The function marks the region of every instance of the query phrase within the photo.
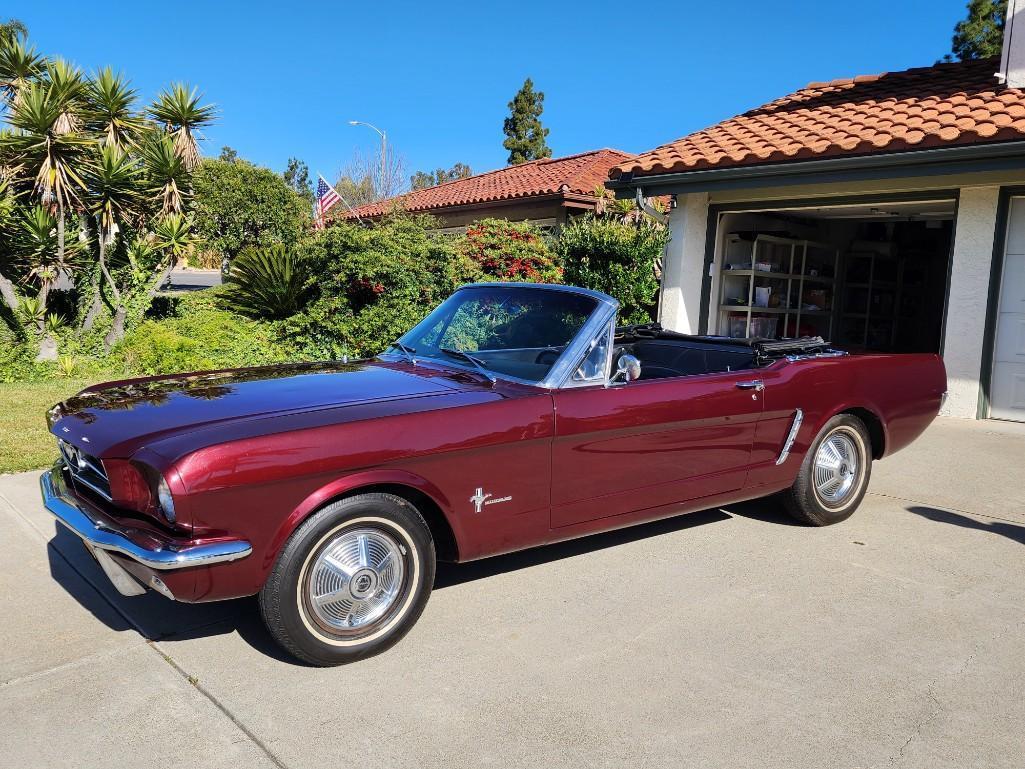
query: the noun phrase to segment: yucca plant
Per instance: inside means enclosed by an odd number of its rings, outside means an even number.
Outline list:
[[[131,87],[126,77],[108,67],[98,71],[89,85],[86,118],[89,129],[99,134],[104,145],[116,147],[125,152],[135,147],[146,129],[146,121],[133,109],[137,98],[137,91]]]
[[[59,355],[57,359],[57,369],[59,374],[65,378],[69,378],[73,376],[77,369],[77,360],[74,356],[68,355]]]
[[[195,240],[192,230],[193,223],[191,217],[180,214],[170,214],[159,219],[154,228],[148,252],[139,250],[134,253],[136,257],[149,257],[155,252],[159,257],[155,263],[156,277],[151,283],[148,294],[151,300],[164,282],[175,265],[186,257],[193,247]]]
[[[63,59],[59,58],[46,63],[43,77],[54,102],[62,105],[62,111],[52,128],[54,134],[58,135],[82,133],[84,126],[84,115],[88,90],[88,83],[80,69]]]
[[[169,89],[160,93],[156,101],[150,108],[149,113],[152,118],[162,124],[167,132],[173,139],[175,150],[184,163],[187,171],[191,172],[198,166],[200,159],[197,137],[199,130],[213,122],[215,117],[215,107],[211,105],[200,105],[201,95],[184,83],[173,83]]]
[[[46,313],[44,324],[45,333],[52,335],[60,332],[66,325],[63,317],[53,312]]]
[[[18,307],[17,314],[19,320],[22,324],[35,330],[42,326],[46,314],[45,309],[40,301],[33,297],[25,297],[21,301]]]
[[[153,131],[145,140],[141,146],[141,155],[144,167],[145,185],[147,195],[163,216],[180,213],[183,209],[188,183],[188,172],[181,157],[176,153],[173,140],[169,136]]]
[[[298,254],[282,245],[278,244],[267,248],[245,251],[233,260],[227,278],[228,289],[224,296],[225,306],[250,317],[266,319],[279,319],[291,316],[301,309],[312,296],[313,283],[302,259]]]
[[[45,65],[45,57],[37,54],[34,47],[26,45],[22,37],[16,36],[11,39],[0,42],[0,92],[7,104],[17,104],[23,89],[42,72]]]
[[[100,270],[110,289],[115,305],[115,317],[110,331],[105,339],[107,348],[120,339],[123,334],[125,316],[127,312],[122,292],[110,272],[106,257],[108,247],[113,243],[122,224],[139,216],[141,170],[137,161],[122,151],[117,145],[111,143],[102,145],[95,162],[91,165],[88,173],[90,213],[94,216],[96,222]]]
[[[14,250],[27,282],[37,288],[37,299],[42,303],[45,314],[49,293],[62,275],[73,274],[81,267],[82,244],[76,240],[71,242],[62,253],[58,246],[58,222],[43,206],[35,205],[22,211],[12,238]]]

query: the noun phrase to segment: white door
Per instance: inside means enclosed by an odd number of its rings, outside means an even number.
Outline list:
[[[1006,247],[999,299],[991,391],[991,417],[1025,422],[1025,198],[1013,198],[1010,205]]]

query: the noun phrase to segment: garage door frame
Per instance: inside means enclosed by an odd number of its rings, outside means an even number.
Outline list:
[[[939,355],[943,357],[953,260],[953,252],[957,235],[957,218],[960,201],[960,188],[947,188],[901,192],[836,196],[815,196],[787,199],[752,200],[709,205],[706,226],[704,264],[699,315],[699,334],[708,334],[712,285],[717,256],[716,250],[723,213],[768,212],[790,208],[820,208],[850,205],[869,205],[877,203],[916,202],[948,200],[954,203],[953,222],[944,289],[944,302],[941,322]],[[1025,187],[1018,188],[1025,194]],[[662,296],[661,286],[658,296]],[[983,374],[987,368],[983,365]]]
[[[1010,208],[1012,199],[1016,197],[1025,197],[1025,185],[1001,187],[998,202],[988,295],[984,336],[982,348],[982,365],[980,373],[980,393],[976,418],[989,420],[991,411],[991,392],[995,363],[996,330],[999,319],[999,304],[1010,221]]]

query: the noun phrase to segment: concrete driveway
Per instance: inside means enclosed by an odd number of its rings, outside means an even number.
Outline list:
[[[0,477],[0,766],[25,767],[463,767],[923,767],[1021,767],[1025,761],[1025,462],[1025,428],[939,420],[915,446],[875,466],[870,495],[851,521],[824,530],[792,525],[772,503],[750,503],[474,564],[441,568],[436,591],[416,629],[392,651],[360,664],[327,670],[302,667],[279,654],[262,629],[252,600],[188,607],[152,595],[128,600],[117,596],[76,540],[56,530],[38,502],[36,474]]]

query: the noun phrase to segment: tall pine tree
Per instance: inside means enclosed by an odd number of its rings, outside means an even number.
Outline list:
[[[952,41],[952,55],[946,56],[947,61],[954,57],[960,60],[971,60],[998,56],[1001,52],[1007,7],[1007,0],[969,0],[967,8],[967,17],[956,24]]]
[[[508,164],[515,165],[538,159],[552,157],[552,150],[545,144],[549,130],[543,127],[540,118],[543,111],[544,92],[534,91],[532,80],[528,77],[509,105],[511,115],[505,119],[503,128],[506,138],[502,145],[509,151]]]

